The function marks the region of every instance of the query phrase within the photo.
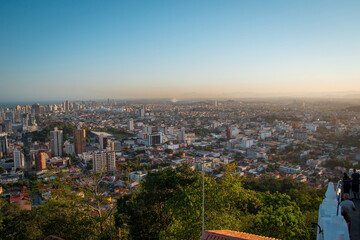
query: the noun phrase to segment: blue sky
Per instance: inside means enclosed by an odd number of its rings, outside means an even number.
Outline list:
[[[114,98],[140,98],[163,97],[175,98],[198,97],[241,97],[246,93],[254,96],[277,95],[295,95],[344,91],[360,91],[360,1],[239,1],[90,1],[12,1],[0,0],[0,101],[48,100]]]

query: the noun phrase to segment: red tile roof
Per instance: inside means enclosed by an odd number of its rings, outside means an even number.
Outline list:
[[[10,203],[19,202],[17,201],[24,200],[28,200],[29,198],[29,194],[27,193],[23,193],[19,194],[15,194],[11,196],[10,197]]]
[[[205,232],[202,237],[201,240],[277,240],[274,238],[272,238],[255,235],[246,233],[233,231],[227,230],[208,230],[210,231],[205,231]]]

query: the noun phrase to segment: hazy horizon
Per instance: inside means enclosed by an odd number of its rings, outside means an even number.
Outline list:
[[[348,102],[360,103],[360,92],[332,92],[328,93],[318,94],[319,93],[308,94],[300,95],[302,94],[294,95],[279,95],[275,93],[271,94],[242,93],[235,93],[227,95],[209,96],[203,96],[196,94],[192,94],[185,97],[155,97],[101,97],[93,98],[89,97],[79,98],[39,99],[30,99],[7,101],[0,101],[0,108],[2,104],[3,105],[11,104],[15,106],[18,105],[33,103],[37,103],[45,105],[50,104],[58,104],[62,103],[67,100],[74,102],[79,101],[107,101],[108,99],[120,101],[149,101],[156,100],[171,101],[175,102],[180,101],[200,101],[205,100],[209,101],[216,100],[220,101],[235,100],[268,100],[270,101],[279,99],[288,100],[306,100],[310,101],[315,100],[336,100]]]
[[[133,1],[110,1],[106,2],[80,1],[4,1],[0,6],[0,102],[27,101],[50,101],[111,98],[117,99],[166,98],[186,99],[194,98],[303,97],[360,98],[360,28],[359,1],[340,2],[336,1],[230,1],[153,1],[149,2]]]

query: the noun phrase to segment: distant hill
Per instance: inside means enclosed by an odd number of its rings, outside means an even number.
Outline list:
[[[354,106],[346,108],[346,110],[350,111],[359,112],[360,112],[360,106]]]

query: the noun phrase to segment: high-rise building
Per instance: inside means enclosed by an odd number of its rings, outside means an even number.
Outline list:
[[[34,113],[35,114],[40,114],[41,112],[41,108],[40,104],[37,103],[32,105],[32,110]]]
[[[33,126],[36,125],[36,118],[34,114],[29,114],[29,124]]]
[[[145,117],[145,108],[143,104],[140,110],[140,117],[143,118]]]
[[[109,139],[108,139],[107,143],[108,141],[106,149],[109,151],[115,151],[115,145],[114,141],[113,141]]]
[[[105,134],[101,133],[100,132],[99,139],[99,148],[102,149],[106,149],[108,145],[108,138],[103,135]]]
[[[27,113],[31,113],[31,106],[27,105],[25,107],[25,112]]]
[[[6,120],[4,121],[3,122],[3,131],[8,132],[6,133],[11,133],[12,131],[12,124],[11,120]]]
[[[40,152],[36,159],[36,170],[39,171],[46,169],[46,153],[44,152]]]
[[[23,115],[22,113],[21,120],[23,130],[27,130],[28,129],[29,121],[29,115],[28,113],[24,113]]]
[[[134,123],[133,119],[129,119],[128,124],[127,122],[128,131],[133,131],[134,129]]]
[[[166,127],[163,123],[162,125],[158,127],[158,131],[164,133],[165,135],[168,134],[167,131],[167,125]]]
[[[74,144],[72,144],[68,141],[65,141],[64,145],[65,149],[65,153],[72,154],[76,153],[75,152],[74,148]]]
[[[115,160],[115,152],[113,151],[99,151],[93,153],[93,168],[94,172],[101,172],[114,173],[116,169]]]
[[[14,163],[14,167],[15,169],[20,168],[24,168],[24,156],[21,150],[22,149],[15,149],[13,152]]]
[[[0,133],[0,155],[7,155],[8,153],[8,147],[7,134],[5,133]]]
[[[186,140],[186,134],[184,126],[183,128],[182,126],[179,132],[178,139],[180,142],[185,142]]]
[[[74,131],[74,135],[75,153],[78,154],[83,154],[81,153],[85,152],[86,140],[86,133],[85,129],[80,129],[78,126],[78,129]]]
[[[152,127],[150,126],[144,126],[142,131],[145,133],[151,134],[152,132]]]
[[[226,131],[226,135],[227,139],[231,139],[232,137],[230,126],[227,126]]]
[[[113,142],[114,150],[115,151],[121,151],[121,146],[122,146],[120,141],[115,141]]]
[[[63,134],[62,130],[58,130],[56,127],[53,131],[50,131],[51,150],[52,155],[55,156],[62,156],[63,152]]]
[[[69,112],[70,108],[70,104],[68,100],[66,100],[65,104],[64,102],[65,112]]]
[[[5,120],[7,120],[11,121],[12,124],[15,123],[15,119],[14,112],[10,111],[6,111],[8,112],[5,112]]]
[[[151,145],[158,145],[163,143],[164,137],[162,136],[164,136],[162,132],[157,132],[159,133],[155,133],[148,135],[148,144]]]

